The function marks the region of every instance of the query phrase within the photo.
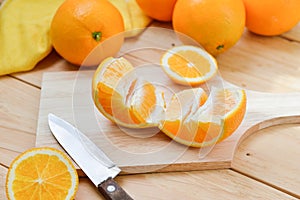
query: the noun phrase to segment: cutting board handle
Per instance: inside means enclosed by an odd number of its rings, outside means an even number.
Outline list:
[[[286,93],[267,93],[247,90],[247,110],[245,118],[241,126],[237,131],[240,132],[241,137],[238,141],[237,146],[247,137],[253,133],[264,128],[272,126],[281,124],[296,123],[300,123],[300,92]]]

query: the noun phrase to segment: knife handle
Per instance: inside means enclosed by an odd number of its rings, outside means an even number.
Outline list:
[[[133,200],[118,184],[118,183],[114,181],[115,180],[110,177],[109,178],[98,185],[98,189],[101,194],[106,198],[104,199],[111,200]]]

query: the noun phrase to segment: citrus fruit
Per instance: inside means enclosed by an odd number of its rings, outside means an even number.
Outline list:
[[[216,73],[218,69],[216,59],[204,50],[198,47],[194,46],[182,45],[184,46],[177,46],[170,49],[166,51],[161,58],[161,64],[162,68],[166,73],[174,82],[185,85],[198,85],[207,81],[213,77]]]
[[[211,112],[214,116],[221,116],[224,121],[223,134],[219,139],[220,142],[228,137],[238,128],[242,121],[244,117],[246,110],[247,102],[247,98],[245,90],[237,88],[216,88],[211,91],[212,100],[211,103],[212,104],[210,113]],[[204,114],[205,112],[201,113],[201,112],[197,114]],[[210,103],[209,100],[208,103]]]
[[[136,0],[136,1],[142,10],[149,16],[154,19],[161,21],[171,21],[174,7],[177,0]]]
[[[102,62],[97,69],[94,74],[92,82],[93,99],[95,104],[98,109],[104,116],[117,124],[131,128],[140,128],[154,126],[156,125],[151,121],[151,114],[155,111],[156,113],[156,108],[160,101],[163,103],[162,95],[158,95],[154,85],[139,77],[134,72],[134,68],[129,61],[122,57],[118,58],[109,57]]]
[[[100,61],[109,56],[115,55],[120,49],[125,37],[121,34],[124,30],[124,25],[122,16],[115,6],[113,6],[108,0],[65,0],[58,9],[52,20],[51,27],[51,35],[52,43],[56,51],[66,60],[76,65],[81,65],[95,47],[109,38],[115,36],[113,40],[109,40],[110,43],[106,44],[105,49],[101,55],[96,56],[83,65],[96,65],[100,63]]]
[[[159,127],[164,133],[177,142],[188,146],[197,147],[203,147],[212,145],[225,139],[233,133],[241,123],[245,113],[246,107],[246,96],[244,90],[230,88],[222,89],[213,89],[205,102],[205,95],[200,88],[195,89],[185,90],[176,94],[172,99],[171,103],[167,107],[165,117],[161,122]]]
[[[288,0],[290,1],[282,0],[266,0],[262,1],[256,0],[243,0],[246,10],[246,26],[250,31],[260,35],[271,36],[278,35],[288,31],[294,27],[298,23],[300,19],[300,0]]]
[[[48,199],[67,199],[65,200],[73,199],[78,188],[78,176],[75,168],[69,158],[62,152],[56,149],[48,147],[42,147],[40,148],[33,148],[26,151],[21,154],[12,162],[7,174],[6,185],[6,191],[8,199],[22,200],[35,199],[43,200]]]
[[[245,25],[245,8],[242,0],[226,0],[222,1],[216,0],[178,0],[174,8],[172,22],[174,30],[178,32],[186,35],[197,41],[206,50],[211,54],[215,56],[225,51],[234,45],[240,38],[243,32]]]

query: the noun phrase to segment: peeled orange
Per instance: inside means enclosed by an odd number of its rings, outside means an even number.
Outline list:
[[[164,104],[162,95],[157,94],[156,87],[149,82],[137,76],[134,72],[134,68],[129,61],[122,57],[116,58],[109,57],[102,62],[97,69],[94,74],[92,82],[93,99],[96,106],[101,113],[107,118],[119,125],[131,128],[140,128],[156,126],[154,121],[152,121],[151,114],[156,111],[157,105]]]
[[[167,108],[165,118],[161,121],[160,128],[165,134],[179,143],[189,146],[196,147],[200,147],[209,146],[221,141],[230,136],[235,131],[242,121],[246,108],[246,96],[244,90],[230,88],[220,89],[220,88],[212,90],[207,100],[203,102],[207,95],[199,88],[197,89],[185,90],[175,95],[171,102]]]
[[[162,55],[161,60],[161,64],[162,68],[171,79],[177,83],[185,85],[192,85],[190,86],[198,85],[207,81],[216,75],[218,69],[216,59],[204,50],[198,47],[194,46],[182,45],[184,46],[177,46],[172,48],[168,50]]]
[[[288,0],[290,1],[282,0],[262,0],[264,1],[256,0],[243,0],[246,10],[246,26],[250,31],[260,35],[271,36],[278,35],[288,31],[294,27],[298,23],[300,19],[300,0]]]
[[[33,148],[26,151],[19,155],[12,163],[7,174],[6,185],[6,192],[9,200],[22,200],[35,199],[39,200],[50,199],[61,199],[70,200],[74,198],[78,187],[78,176],[75,168],[70,159],[62,152],[56,149],[48,147],[42,147],[40,148]]]
[[[222,53],[233,46],[240,38],[243,32],[245,25],[245,8],[242,0],[225,0],[221,1],[217,0],[178,0],[174,8],[172,20],[173,27],[175,31],[185,34],[195,40],[207,50],[210,54],[215,55]]]
[[[54,15],[51,25],[51,37],[54,48],[62,57],[71,63],[78,65],[81,65],[95,47],[112,36],[116,36],[114,40],[110,40],[111,43],[105,46],[105,51],[101,52],[105,55],[99,55],[83,64],[86,65],[98,65],[101,60],[109,56],[113,56],[120,50],[124,37],[121,33],[124,31],[124,25],[122,16],[115,6],[113,6],[108,0],[65,0]]]

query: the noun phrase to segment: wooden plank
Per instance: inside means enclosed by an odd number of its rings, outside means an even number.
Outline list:
[[[36,88],[15,79],[7,76],[0,77],[0,114],[1,118],[0,123],[0,148],[4,150],[10,150],[5,152],[5,154],[11,151],[12,153],[1,157],[1,163],[5,165],[9,165],[10,161],[16,156],[15,152],[21,152],[31,147],[34,147],[35,141],[35,136],[37,123],[37,119],[39,106],[39,102],[40,90]],[[3,162],[2,158],[6,158]]]
[[[285,192],[293,194],[300,199],[300,176],[298,176],[300,167],[300,152],[299,148],[300,140],[300,124],[296,124],[294,125],[283,125],[266,128],[248,137],[245,141],[241,143],[235,154],[232,166],[234,169],[271,185]]]
[[[1,165],[8,168],[9,167],[11,162],[21,153],[10,149],[0,148],[0,156],[1,160],[0,161],[0,165]]]
[[[157,132],[147,132],[142,134],[154,134],[150,142],[150,137],[144,136],[149,140],[145,145],[145,138],[129,137],[137,134],[127,130],[114,126],[100,115],[97,115],[91,98],[91,82],[93,71],[80,70],[76,73],[51,74],[46,74],[41,97],[41,108],[38,133],[37,136],[37,145],[55,145],[56,141],[51,134],[47,125],[47,114],[52,111],[75,124],[102,148],[128,173],[140,173],[144,170],[149,171],[156,170],[154,171],[192,170],[214,168],[228,168],[230,162],[237,144],[246,131],[246,136],[259,129],[271,125],[283,123],[297,123],[300,119],[300,114],[298,110],[300,99],[300,93],[285,95],[278,95],[247,91],[248,102],[247,107],[248,107],[244,122],[234,135],[216,146],[209,156],[199,162],[199,150],[183,147],[170,141],[163,134],[156,134],[159,130],[149,130]],[[172,30],[153,28],[149,28],[137,38],[130,39],[125,42],[119,54],[133,62],[134,66],[149,66],[142,68],[135,68],[146,70],[143,75],[146,74],[147,80],[154,79],[155,83],[158,83],[174,90],[180,90],[180,88],[166,77],[159,67],[155,68],[150,66],[156,66],[159,61],[162,51],[174,45],[182,44]],[[247,48],[246,57],[244,58],[250,59],[249,55],[251,55],[260,48],[267,46],[269,51],[262,51],[265,59],[270,60],[271,64],[284,63],[286,58],[290,54],[285,54],[285,56],[279,56],[272,60],[273,54],[282,54],[282,51],[273,50],[275,46],[279,47],[283,50],[292,49],[294,53],[300,52],[300,45],[288,46],[282,38],[275,37],[270,40],[263,40],[259,37],[254,38],[250,32],[248,40],[255,39],[253,44],[254,48]],[[168,159],[160,156],[162,148],[165,151],[166,146],[170,147],[173,154],[168,153],[164,154]],[[266,71],[262,70],[260,79],[265,80],[261,77],[268,77],[265,82],[270,83],[273,81],[267,75]],[[233,60],[224,60],[230,64],[226,67],[231,68],[230,62],[236,61],[237,57],[232,56]],[[290,70],[288,74],[292,83],[295,74]],[[290,55],[289,61],[299,62],[294,55]],[[153,41],[153,35],[158,32],[160,36]],[[207,83],[207,85],[214,84],[218,79],[217,78]],[[291,69],[296,68],[295,62],[291,62]],[[282,118],[288,116],[294,116],[288,119]],[[238,63],[245,63],[242,59]],[[137,154],[146,154],[146,157]],[[256,75],[256,70],[251,68]],[[150,155],[149,152],[156,152]],[[244,78],[248,76],[246,72]],[[277,110],[272,109],[277,106]],[[172,144],[172,148],[167,144]],[[160,73],[160,77],[156,76]],[[245,44],[240,46],[245,47]]]
[[[221,76],[227,81],[244,88],[254,90],[265,92],[285,92],[300,91],[299,82],[300,72],[299,68],[300,64],[300,42],[292,42],[279,37],[266,37],[255,35],[245,30],[243,36],[237,44],[226,52],[218,56],[217,59]],[[300,41],[300,33],[298,37]]]
[[[240,127],[233,135],[223,142],[216,145],[212,151],[203,159],[199,159],[199,152],[206,149],[188,148],[178,144],[168,138],[156,129],[147,129],[145,132],[122,128],[115,125],[105,118],[95,109],[91,96],[91,86],[90,82],[93,75],[93,71],[82,71],[79,73],[68,72],[60,73],[49,73],[45,74],[42,89],[36,146],[42,146],[49,145],[59,148],[57,142],[52,135],[48,127],[47,118],[48,113],[52,112],[57,115],[74,124],[89,137],[111,157],[122,168],[125,173],[137,173],[155,171],[180,171],[205,169],[228,168],[236,148],[241,139],[262,128],[276,124],[287,123],[295,123],[300,122],[300,104],[300,93],[276,94],[247,91],[247,96],[248,100],[246,116]]]
[[[6,174],[8,170],[4,167],[0,165],[0,199],[2,200],[7,199],[6,197],[5,190]]]
[[[117,176],[116,181],[135,199],[143,199],[147,200],[154,199],[160,200],[171,199],[188,199],[192,200],[205,199],[212,199],[216,200],[231,199],[255,200],[259,199],[270,200],[279,199],[283,200],[292,199],[297,199],[295,198],[242,175],[230,170],[210,170],[206,171],[185,172],[177,173],[166,173],[144,174],[135,175]],[[81,179],[79,189],[76,196],[76,200],[84,200],[87,196],[92,200],[103,199],[89,180]]]
[[[91,101],[90,92],[87,86],[93,71],[85,73],[81,73],[80,78],[75,79],[77,74],[72,72],[54,73],[45,73],[42,88],[39,117],[36,141],[36,146],[52,146],[60,149],[60,147],[51,133],[48,126],[47,115],[51,112],[61,117],[75,125],[89,137],[107,153],[124,171],[124,173],[138,173],[154,171],[181,171],[191,169],[203,169],[228,168],[230,165],[228,155],[220,158],[218,154],[218,159],[208,160],[203,160],[201,166],[198,165],[199,158],[198,156],[199,150],[185,147],[176,143],[168,138],[163,134],[157,132],[157,129],[148,129],[143,134],[138,137],[133,137],[124,134],[125,129],[121,129],[99,114],[98,115],[99,118],[95,118],[94,111],[94,106]],[[80,91],[75,92],[74,85],[74,81],[80,81]],[[152,131],[156,131],[154,137],[149,137]],[[72,104],[78,100],[81,105],[76,105]],[[214,160],[223,161],[221,162],[215,162]],[[79,99],[75,99],[78,94]],[[65,87],[56,87],[61,85]],[[101,123],[101,127],[97,126]],[[147,163],[146,169],[145,162]],[[94,120],[100,120],[99,122]],[[168,164],[173,163],[173,165]]]
[[[39,100],[40,92],[38,89],[17,80],[13,78],[6,76],[0,77],[0,85],[1,91],[0,95],[1,117],[2,118],[0,126],[18,130],[30,133],[34,133],[36,130],[36,123],[37,115],[39,107]],[[22,124],[22,126],[16,126],[16,124]],[[26,115],[26,119],[22,118]]]
[[[291,42],[294,41],[300,42],[300,21],[294,28],[287,32],[283,34],[282,33],[282,37],[287,39],[291,41]]]
[[[119,176],[115,180],[131,195],[136,199],[166,199],[215,199],[224,199],[224,197],[231,199],[243,199],[248,200],[253,199],[261,199],[270,200],[277,199],[286,200],[295,198],[242,175],[230,170],[210,170],[208,171],[202,171],[174,173],[162,173]],[[75,198],[78,200],[84,200],[88,197],[91,200],[99,200],[104,199],[89,179],[85,178],[80,178],[79,187]],[[0,165],[0,199],[6,199],[5,190],[5,180],[7,169]]]
[[[73,71],[78,70],[79,67],[71,64],[69,63],[58,55],[54,49],[48,56],[37,64],[33,70],[26,72],[15,73],[11,75],[23,81],[31,84],[39,88],[41,87],[42,77],[42,76],[44,72],[65,71]]]

